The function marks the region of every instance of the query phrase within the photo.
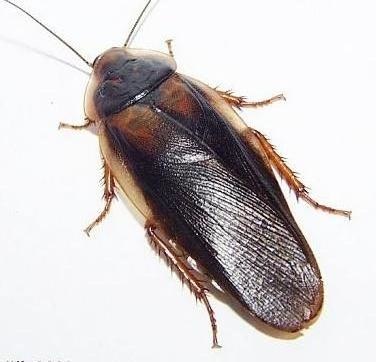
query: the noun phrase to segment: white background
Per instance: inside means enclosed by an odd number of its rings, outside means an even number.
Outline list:
[[[211,298],[218,319],[221,350],[210,349],[211,335],[206,311],[158,259],[146,241],[142,227],[135,221],[123,202],[115,203],[110,216],[87,238],[82,230],[101,210],[100,163],[97,139],[93,134],[57,130],[58,121],[80,123],[83,118],[83,96],[88,76],[37,52],[44,52],[88,70],[84,64],[39,27],[4,3],[0,2],[0,323],[0,360],[95,362],[106,361],[246,361],[271,360],[288,361],[352,360],[372,361],[376,319],[375,298],[376,265],[375,215],[375,100],[376,66],[374,1],[326,0],[244,1],[160,0],[134,41],[132,46],[165,51],[164,39],[172,38],[179,71],[254,99],[262,99],[283,91],[288,100],[263,109],[243,111],[243,117],[248,123],[268,136],[312,191],[313,197],[332,206],[353,209],[352,221],[315,211],[286,193],[298,222],[314,250],[325,280],[325,307],[318,321],[295,340],[277,339],[260,332],[215,298]],[[135,0],[79,1],[57,1],[27,0],[19,2],[54,29],[91,60],[105,49],[122,44],[144,1]]]

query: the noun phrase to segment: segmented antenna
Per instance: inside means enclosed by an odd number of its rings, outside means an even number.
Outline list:
[[[8,0],[2,0],[5,2],[11,5],[25,14],[42,27],[57,39],[67,47],[74,53],[91,68],[93,67],[92,63],[91,63],[87,60],[76,50],[64,40],[49,28],[36,18],[28,12],[18,5]]]
[[[149,0],[138,17],[131,30],[124,44],[124,47],[127,47],[130,41],[132,36],[134,33],[140,21],[145,13],[151,2],[151,0]]]

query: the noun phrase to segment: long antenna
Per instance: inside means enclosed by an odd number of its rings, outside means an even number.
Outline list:
[[[127,47],[129,43],[131,38],[137,27],[144,14],[149,6],[151,2],[151,0],[149,0],[138,17],[131,30],[125,42],[124,47]]]
[[[91,63],[87,60],[77,51],[70,45],[64,40],[40,21],[28,12],[16,4],[8,0],[2,0],[5,2],[11,5],[19,10],[28,16],[34,21],[37,23],[52,35],[56,38],[67,47],[74,53],[90,67],[92,68],[93,67],[92,63]]]

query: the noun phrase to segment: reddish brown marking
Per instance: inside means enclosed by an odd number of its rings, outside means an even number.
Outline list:
[[[148,153],[154,153],[159,147],[163,146],[163,137],[168,137],[168,135],[164,135],[162,131],[164,120],[159,117],[157,113],[148,106],[136,104],[127,108],[121,112],[111,117],[107,122],[111,123],[111,126],[118,128],[127,138],[131,143],[134,142],[138,148],[141,148]]]
[[[201,110],[198,106],[196,100],[192,96],[190,90],[189,92],[183,82],[179,79],[178,75],[174,75],[161,84],[159,88],[159,93],[158,106],[169,113],[176,114],[180,118],[185,119],[183,118],[195,119],[199,120],[197,116]]]

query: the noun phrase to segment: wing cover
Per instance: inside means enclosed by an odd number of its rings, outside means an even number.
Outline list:
[[[178,242],[206,269],[221,286],[236,298],[254,315],[277,328],[292,331],[301,329],[304,323],[316,315],[322,304],[322,285],[320,273],[310,248],[295,222],[272,172],[263,162],[260,156],[242,142],[241,138],[208,102],[203,92],[188,79],[176,74],[169,79],[129,110],[127,126],[107,122],[106,131],[113,144],[114,150],[130,164],[134,175],[160,215],[164,216]]]

